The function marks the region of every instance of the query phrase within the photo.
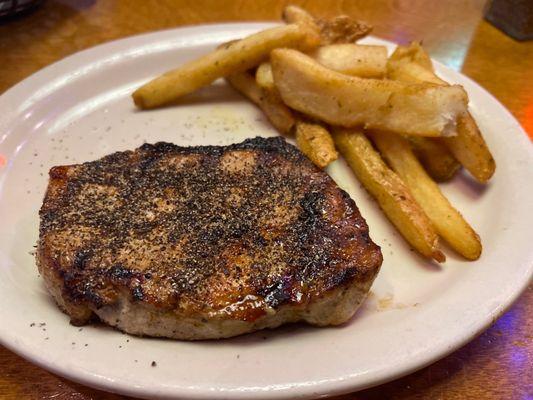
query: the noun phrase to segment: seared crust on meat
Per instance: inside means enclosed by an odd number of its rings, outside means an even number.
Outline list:
[[[168,143],[145,144],[134,151],[117,152],[99,160],[78,165],[53,167],[50,171],[50,181],[41,210],[37,263],[49,290],[62,310],[69,314],[73,324],[86,324],[95,314],[107,323],[134,334],[190,339],[227,337],[288,322],[303,320],[316,325],[340,324],[351,317],[369,289],[382,263],[380,248],[369,239],[368,228],[354,202],[327,174],[316,167],[294,147],[281,138],[256,138],[228,146],[181,147]]]

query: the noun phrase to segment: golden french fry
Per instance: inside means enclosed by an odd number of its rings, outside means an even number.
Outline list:
[[[456,134],[442,139],[444,143],[460,163],[479,181],[483,183],[487,182],[494,173],[496,165],[491,153],[473,117],[468,113],[457,118]],[[442,85],[448,85],[448,83],[441,79],[434,73],[430,58],[419,44],[414,43],[407,47],[398,46],[387,62],[387,74],[388,78],[410,83],[429,82]]]
[[[309,13],[303,9],[293,5],[289,5],[283,10],[282,17],[285,22],[290,23],[300,23],[319,30],[321,39],[321,44],[325,45],[339,43],[352,43],[363,37],[368,35],[371,31],[373,27],[362,21],[356,20],[346,15],[341,15],[331,19],[316,19]]]
[[[317,123],[309,122],[296,118],[296,122],[294,131],[298,147],[314,164],[323,169],[338,158],[338,153],[336,152],[332,137],[325,127]],[[266,62],[260,65],[256,71],[256,81],[258,85],[263,88],[264,92],[276,97],[279,101],[283,103],[275,86],[270,63]]]
[[[274,92],[267,91],[259,87],[256,83],[252,75],[247,72],[239,72],[226,77],[227,82],[238,91],[248,98],[254,103],[261,108],[269,120],[276,129],[282,133],[286,134],[290,132],[296,121],[290,109],[284,104],[279,96]]]
[[[398,46],[389,59],[389,62],[393,64],[404,63],[414,63],[431,72],[435,72],[433,66],[431,59],[427,53],[423,48],[419,42],[411,42],[409,46]]]
[[[314,26],[318,29],[315,18],[309,13],[305,10],[297,6],[289,5],[284,8],[282,14],[282,18],[285,22],[290,24],[294,23],[303,24],[309,26]]]
[[[404,182],[409,189],[413,196],[429,218],[440,236],[449,243],[452,248],[469,260],[475,260],[479,258],[482,250],[481,242],[477,234],[458,211],[452,206],[448,200],[441,192],[437,184],[430,178],[414,155],[407,140],[399,135],[383,132],[372,132],[371,136],[382,155],[388,163]]]
[[[270,90],[276,89],[272,73],[272,70],[270,62],[263,62],[257,68],[255,76],[257,84],[261,87]]]
[[[168,72],[158,77],[139,88],[133,94],[133,98],[136,105],[141,108],[154,108],[171,102],[186,94],[190,93],[201,87],[206,86],[218,78],[246,70],[257,65],[268,57],[271,50],[280,47],[295,47],[310,50],[313,46],[317,46],[320,40],[316,33],[299,24],[291,24],[262,31],[235,42],[229,44],[195,60],[191,61],[176,69]]]
[[[435,73],[416,63],[409,63],[397,64],[391,63],[389,58],[387,65],[387,78],[390,79],[414,84],[424,82],[433,83],[439,85],[447,85],[447,83],[434,74]]]
[[[439,182],[445,181],[451,179],[461,166],[445,145],[438,140],[433,138],[428,138],[412,136],[408,138],[415,154],[430,176],[435,180]]]
[[[457,135],[444,138],[441,139],[459,162],[470,172],[475,179],[482,183],[486,183],[491,178],[495,171],[496,167],[496,163],[474,119],[469,112],[465,115],[457,119]]]
[[[349,75],[365,78],[382,78],[386,75],[387,55],[387,50],[385,46],[364,45],[352,44],[335,44],[320,47],[308,54],[310,56],[327,68]],[[275,86],[272,73],[271,62],[263,62],[258,67],[256,71],[256,79],[259,86],[271,89]]]
[[[362,45],[352,44],[335,44],[320,47],[308,54],[325,67],[346,74],[366,78],[382,78],[386,75],[387,54],[387,50],[385,46]],[[275,86],[270,62],[262,62],[256,70],[256,79],[259,86],[271,89]]]
[[[442,86],[430,84],[420,84],[410,85],[395,81],[357,78],[333,71],[321,65],[305,54],[292,49],[276,49],[271,52],[271,61],[274,80],[284,102],[290,107],[331,124],[352,127],[363,125],[370,128],[382,129],[408,135],[435,136],[446,135],[448,130],[453,130],[457,117],[466,112],[468,97],[461,86]]]
[[[385,163],[361,130],[341,128],[334,128],[333,133],[335,144],[350,166],[357,178],[365,188],[376,200],[387,217],[399,231],[408,243],[421,254],[440,262],[445,261],[445,257],[438,247],[438,236],[431,222],[415,200],[407,187],[402,181]]]
[[[298,147],[313,163],[321,168],[325,167],[330,163],[336,160],[338,156],[333,140],[328,130],[324,127],[316,123],[301,121],[297,121],[295,128],[295,134]]]
[[[227,82],[238,91],[248,98],[254,103],[261,108],[271,123],[280,133],[289,134],[294,130],[298,147],[314,163],[322,169],[338,157],[331,137],[327,129],[317,124],[299,120],[283,102],[276,89],[268,89],[259,87],[251,74],[247,72],[240,72],[226,77]]]
[[[388,60],[386,68],[388,78],[408,83],[416,83],[427,82],[442,85],[447,85],[447,83],[436,75],[430,57],[423,49],[420,44],[416,42],[412,42],[409,46],[398,46]]]
[[[352,43],[368,35],[372,30],[372,26],[362,21],[356,20],[346,15],[341,15],[329,20],[319,19],[317,23],[320,29],[321,44]]]
[[[348,43],[344,44],[335,44],[319,47],[314,51],[308,54],[321,64],[330,69],[349,75],[357,76],[363,78],[382,78],[386,75],[387,55],[387,49],[385,46],[367,45],[362,45]]]

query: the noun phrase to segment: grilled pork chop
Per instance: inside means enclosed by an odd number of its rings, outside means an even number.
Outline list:
[[[229,337],[290,322],[303,321],[319,326],[341,324],[352,316],[370,288],[382,262],[381,250],[369,239],[368,228],[354,202],[327,174],[316,167],[295,148],[280,138],[256,138],[228,146],[182,147],[167,143],[145,144],[134,151],[118,152],[96,161],[77,165],[53,167],[50,171],[50,181],[40,213],[40,232],[36,262],[48,289],[61,309],[68,314],[75,325],[85,324],[96,316],[106,323],[131,334],[194,340]]]

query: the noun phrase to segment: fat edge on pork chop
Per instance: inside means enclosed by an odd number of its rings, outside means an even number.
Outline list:
[[[146,144],[133,151],[117,152],[95,161],[76,165],[53,167],[41,211],[37,261],[38,268],[51,295],[75,325],[85,324],[95,318],[130,334],[192,340],[229,337],[265,328],[273,328],[285,323],[301,321],[320,326],[340,324],[350,319],[365,297],[383,261],[380,248],[369,239],[367,225],[352,199],[325,173],[311,163],[301,152],[281,138],[255,138],[227,146],[181,147],[167,143]]]

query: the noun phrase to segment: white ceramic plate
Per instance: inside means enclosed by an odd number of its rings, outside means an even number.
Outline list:
[[[44,69],[20,83],[0,97],[0,153],[6,161],[0,169],[0,343],[33,362],[56,373],[91,386],[135,396],[171,398],[292,398],[339,394],[383,383],[422,367],[458,348],[495,320],[518,295],[532,275],[533,248],[531,244],[533,161],[531,145],[517,122],[493,97],[467,78],[437,63],[437,70],[445,79],[464,85],[470,95],[471,108],[495,156],[499,168],[489,186],[481,187],[462,174],[442,189],[479,232],[484,244],[484,253],[478,262],[466,262],[448,252],[448,261],[441,266],[432,265],[411,252],[341,160],[327,170],[356,201],[369,225],[372,238],[382,246],[385,261],[370,295],[354,319],[342,327],[322,329],[295,325],[227,340],[192,343],[131,337],[109,328],[89,326],[82,329],[72,326],[47,295],[31,254],[38,235],[38,211],[47,182],[47,171],[51,166],[93,160],[111,152],[135,148],[144,142],[169,141],[182,145],[227,144],[258,135],[277,135],[259,112],[222,83],[205,90],[182,105],[148,112],[135,111],[130,96],[132,89],[157,74],[207,52],[220,43],[271,26],[267,24],[226,24],[194,27],[153,33],[109,43],[74,55]],[[370,43],[385,43],[374,39],[366,39]]]

